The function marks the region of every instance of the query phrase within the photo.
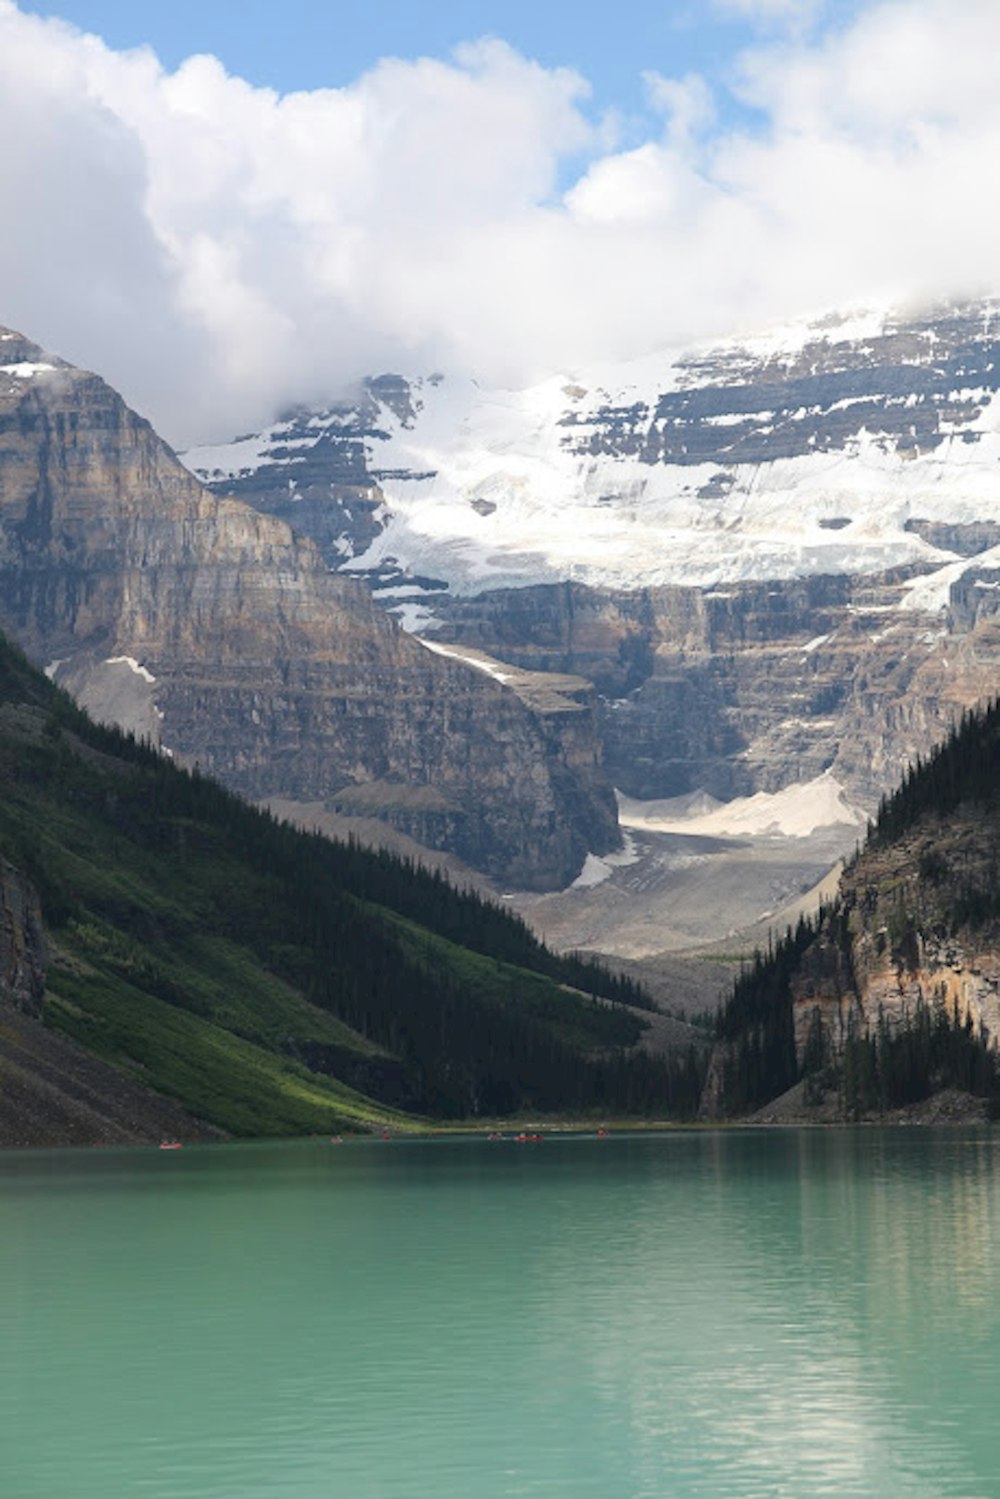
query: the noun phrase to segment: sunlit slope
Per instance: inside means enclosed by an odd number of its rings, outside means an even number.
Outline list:
[[[453,1118],[523,1109],[667,1112],[688,1105],[672,1095],[676,1074],[664,1063],[630,1053],[644,1028],[634,1009],[588,997],[582,989],[641,1003],[639,991],[592,965],[555,958],[515,918],[387,855],[375,855],[282,826],[205,778],[187,774],[147,748],[94,724],[8,645],[0,646],[0,852],[38,890],[50,951],[44,1015],[47,1024],[222,1130],[240,1134],[283,1134],[358,1127],[405,1116]]]

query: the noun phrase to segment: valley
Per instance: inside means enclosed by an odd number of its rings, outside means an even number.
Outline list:
[[[0,0],[0,1077],[0,1499],[996,1499],[1000,1305],[1000,279],[997,271],[1000,6],[980,0],[649,0],[626,7],[554,3],[126,4],[119,0]]]
[[[8,331],[0,394],[0,622],[88,712],[199,774],[213,776],[287,822],[391,854],[507,909],[556,952],[597,954],[649,990],[670,1015],[701,1017],[719,1007],[746,957],[830,901],[884,795],[1000,681],[1000,534],[992,515],[1000,442],[993,304],[967,305],[904,320],[890,316],[785,330],[780,337],[658,359],[535,391],[502,394],[380,376],[338,406],[297,410],[262,434],[177,457],[104,383]],[[673,1019],[648,1052],[706,1040]]]

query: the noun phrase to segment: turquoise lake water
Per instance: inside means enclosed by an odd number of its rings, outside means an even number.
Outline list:
[[[0,1493],[4,1499],[557,1499],[953,1499],[1000,1499],[1000,1139],[986,1130],[788,1130],[548,1139],[538,1146],[472,1139],[0,1154]]]

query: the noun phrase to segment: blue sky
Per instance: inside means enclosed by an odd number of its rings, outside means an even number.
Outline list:
[[[611,108],[623,115],[625,134],[637,134],[647,113],[642,76],[648,69],[674,78],[698,72],[718,89],[717,102],[723,119],[746,119],[746,113],[727,90],[736,57],[746,48],[793,25],[814,35],[836,30],[861,8],[861,0],[823,0],[822,5],[788,0],[631,0],[623,7],[610,0],[404,0],[216,0],[63,0],[59,3],[21,3],[21,10],[66,20],[101,37],[115,49],[150,44],[169,70],[196,52],[212,53],[231,71],[253,83],[286,92],[347,85],[383,57],[447,56],[458,44],[490,35],[500,37],[520,52],[550,68],[568,66],[580,72],[594,88],[589,109],[598,115]]]

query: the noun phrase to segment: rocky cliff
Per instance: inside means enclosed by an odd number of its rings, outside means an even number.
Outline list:
[[[911,760],[942,737],[962,710],[986,697],[1000,682],[1000,632],[988,569],[969,570],[952,588],[950,601],[921,597],[912,567],[870,576],[831,575],[763,583],[737,582],[710,590],[677,586],[620,593],[570,584],[533,587],[439,601],[435,640],[471,643],[521,667],[574,672],[593,681],[601,697],[601,730],[606,768],[617,786],[633,798],[678,797],[701,788],[721,799],[779,790],[830,770],[858,804],[871,809]]]
[[[835,317],[760,337],[554,379],[528,391],[486,391],[471,381],[386,377],[323,411],[294,411],[259,436],[185,456],[215,490],[300,522],[325,549],[329,565],[366,577],[378,601],[424,638],[480,650],[522,669],[582,675],[597,688],[605,769],[630,797],[665,799],[701,789],[720,799],[776,791],[830,770],[858,805],[870,811],[913,756],[930,748],[962,710],[1000,685],[1000,630],[991,622],[1000,596],[1000,527],[995,517],[996,466],[1000,450],[1000,324],[995,303]]]
[[[618,836],[611,788],[601,773],[591,705],[582,698],[550,715],[483,671],[430,653],[374,607],[360,582],[331,575],[316,547],[280,519],[208,493],[108,386],[8,332],[0,342],[0,623],[91,709],[154,739],[253,798],[278,796],[297,801],[360,799],[366,808],[432,846],[447,847],[501,881],[542,889],[572,879],[588,851],[616,846]]]
[[[994,919],[976,920],[968,893],[992,890],[1000,864],[1000,824],[968,807],[948,819],[927,815],[899,841],[871,844],[843,875],[836,910],[824,920],[816,941],[806,951],[792,985],[796,1054],[802,1062],[818,1017],[832,1056],[841,1055],[849,1032],[874,1034],[882,1024],[897,1032],[912,1023],[921,1006],[967,1022],[995,1048],[1000,1041],[1000,928]]]
[[[1000,1106],[1000,913],[1000,706],[974,711],[927,760],[915,765],[881,808],[865,844],[843,872],[837,894],[812,925],[805,921],[741,974],[722,1016],[704,1107],[715,1112],[748,1112],[800,1087],[795,1103],[829,1106],[831,1091],[849,1115],[914,1103],[943,1088],[958,1088]]]

